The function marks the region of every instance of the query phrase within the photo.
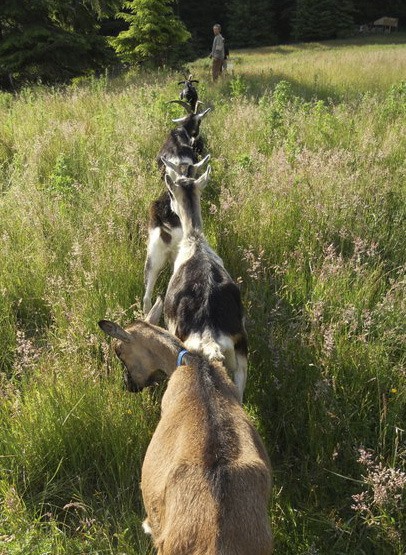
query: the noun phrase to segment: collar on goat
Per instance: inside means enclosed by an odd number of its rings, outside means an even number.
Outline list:
[[[184,349],[179,352],[177,359],[176,367],[181,366],[182,364],[184,355],[189,354],[187,350],[185,349]]]

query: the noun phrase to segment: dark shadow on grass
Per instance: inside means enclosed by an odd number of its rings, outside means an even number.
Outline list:
[[[270,58],[270,68],[246,75],[243,64],[236,75],[232,76],[221,85],[221,95],[226,99],[231,98],[233,91],[230,82],[238,77],[242,79],[247,91],[245,96],[259,99],[267,92],[272,91],[281,80],[287,81],[290,85],[294,95],[307,101],[316,100],[322,100],[337,103],[350,98],[357,98],[372,87],[369,85],[363,89],[357,89],[356,86],[340,90],[336,82],[330,85],[321,82],[323,77],[322,72],[315,72],[312,85],[304,85],[301,81],[294,79],[290,73],[276,72],[272,69],[272,58]],[[260,48],[253,50],[240,50],[235,52],[235,57],[253,54],[258,55],[274,55],[283,56],[296,55],[301,51],[316,51],[327,52],[346,48],[375,46],[389,46],[406,44],[406,33],[398,32],[391,35],[383,35],[355,36],[349,39],[280,45]],[[401,74],[398,81],[402,79]]]
[[[323,86],[317,83],[317,73],[312,86],[307,86],[298,80],[294,79],[289,75],[272,71],[267,72],[262,71],[252,75],[243,75],[244,82],[247,86],[247,97],[253,98],[257,101],[267,93],[272,92],[280,81],[286,81],[290,86],[293,96],[300,98],[306,101],[313,101],[322,100],[334,103],[339,103],[344,100],[344,95],[337,92],[336,86]],[[222,96],[226,99],[230,97],[230,89],[227,85],[222,92]]]
[[[347,39],[340,39],[332,41],[328,41],[319,43],[331,49],[341,48],[344,46],[368,46],[381,45],[390,46],[402,44],[406,44],[406,32],[394,32],[388,35],[386,34],[373,33],[369,35],[365,35],[359,34]]]
[[[247,91],[244,96],[255,99],[257,101],[267,93],[272,92],[280,81],[286,81],[290,86],[293,95],[308,102],[322,100],[334,104],[338,104],[345,101],[358,98],[367,92],[367,88],[358,90],[354,89],[339,91],[335,83],[330,86],[320,83],[321,73],[315,73],[312,85],[304,85],[301,81],[294,79],[289,75],[271,70],[269,72],[261,71],[256,74],[247,75],[243,74],[242,78],[246,86]],[[228,82],[222,89],[221,94],[224,99],[229,99],[232,95],[231,87]],[[377,89],[377,94],[381,91]]]
[[[283,55],[297,54],[301,50],[312,51],[322,50],[326,51],[339,48],[357,46],[361,47],[379,45],[391,46],[396,45],[406,44],[406,32],[401,31],[394,32],[389,35],[385,34],[374,33],[368,35],[356,34],[351,37],[343,39],[338,39],[323,41],[297,42],[293,42],[281,44],[274,46],[270,46],[260,47],[256,49],[242,49],[234,51],[232,54],[237,56],[241,54],[264,53]]]

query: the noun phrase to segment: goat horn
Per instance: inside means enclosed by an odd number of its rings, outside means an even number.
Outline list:
[[[179,104],[185,108],[189,114],[192,113],[192,110],[189,104],[183,101],[179,100],[172,100],[167,102],[168,103],[175,103]]]
[[[177,118],[172,119],[172,122],[177,123],[184,123],[187,119],[188,116],[183,116],[185,117]]]
[[[203,102],[199,100],[197,100],[195,105],[195,109],[194,113],[197,114],[197,112],[199,104],[203,105]]]
[[[198,116],[200,120],[201,119],[208,113],[213,109],[210,107],[207,108],[207,109],[202,112],[198,113],[197,116]]]

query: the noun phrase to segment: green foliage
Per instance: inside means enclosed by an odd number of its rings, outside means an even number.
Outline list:
[[[177,8],[177,13],[191,34],[191,45],[195,53],[199,55],[209,55],[213,39],[213,33],[212,28],[215,23],[220,23],[222,26],[222,34],[226,39],[231,38],[228,31],[228,27],[227,0],[204,0],[200,2],[190,2],[190,0],[178,0],[176,4]]]
[[[228,19],[227,32],[230,38],[229,41],[231,46],[237,45],[240,47],[253,46],[263,44],[270,44],[275,42],[274,23],[274,16],[272,11],[273,3],[271,0],[252,1],[241,2],[241,0],[233,0],[229,3],[228,12]]]
[[[98,16],[110,13],[112,8],[117,5],[116,1],[100,3],[83,0],[79,2],[55,0],[38,0],[36,3],[24,0],[17,4],[11,0],[0,6],[0,29],[1,33],[0,54],[1,77],[5,80],[5,75],[11,75],[17,84],[28,81],[38,81],[53,82],[62,81],[89,71],[100,70],[112,59],[112,52],[108,49],[105,39],[98,34]]]
[[[185,42],[190,38],[190,34],[180,20],[174,15],[172,5],[174,0],[130,0],[123,3],[128,12],[120,12],[117,16],[129,24],[128,30],[123,31],[116,37],[110,39],[111,44],[120,58],[124,61],[133,64],[148,62],[155,66],[160,66],[175,61],[179,54],[177,47]]]
[[[351,34],[354,25],[352,17],[353,11],[353,6],[351,0],[344,0],[338,3],[333,0],[298,0],[294,22],[294,36],[296,40],[322,40],[334,38]]]
[[[111,381],[106,388],[90,376],[76,375],[72,372],[61,382],[44,378],[24,388],[25,399],[11,396],[2,409],[1,419],[11,418],[18,406],[19,417],[7,431],[0,434],[1,451],[8,455],[8,463],[0,468],[0,504],[1,508],[0,529],[0,541],[10,545],[13,552],[30,548],[30,553],[40,553],[47,548],[54,553],[93,553],[95,542],[100,550],[130,549],[129,553],[144,552],[149,540],[136,536],[142,520],[134,514],[135,509],[139,509],[139,482],[142,459],[150,434],[150,425],[157,421],[158,412],[151,396],[147,394],[137,397],[125,395]],[[17,481],[12,484],[5,478],[10,469]],[[115,535],[109,534],[109,526],[116,530]],[[110,487],[116,483],[116,494]],[[33,515],[36,523],[32,528]]]
[[[65,160],[63,156],[59,156],[56,161],[55,166],[53,171],[49,177],[48,187],[50,191],[68,200],[73,200],[75,194],[74,185],[74,180],[70,174]]]
[[[237,75],[231,79],[229,84],[230,90],[230,94],[231,98],[236,99],[240,98],[246,95],[248,89],[248,85],[244,79],[241,75]]]

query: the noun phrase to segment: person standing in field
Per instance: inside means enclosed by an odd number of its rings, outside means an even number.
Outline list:
[[[212,49],[210,56],[212,59],[212,77],[214,82],[217,80],[221,73],[225,57],[224,40],[223,36],[221,34],[221,26],[218,24],[214,24],[213,29],[214,37]]]

